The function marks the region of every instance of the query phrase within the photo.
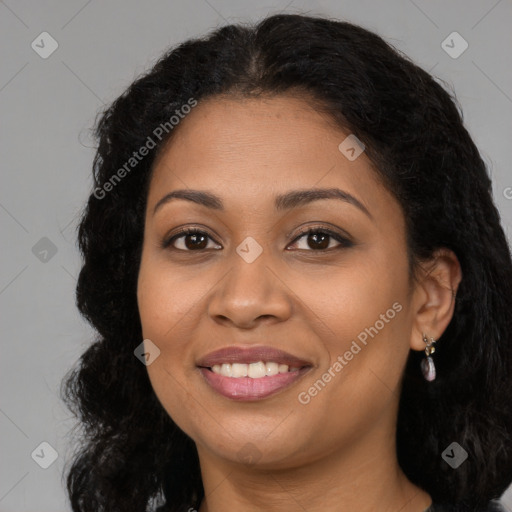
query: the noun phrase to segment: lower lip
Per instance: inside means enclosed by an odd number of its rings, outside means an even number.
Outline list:
[[[304,367],[297,371],[277,374],[273,376],[267,376],[260,378],[241,377],[237,378],[227,377],[217,374],[206,368],[200,368],[202,374],[208,383],[215,391],[224,396],[231,399],[241,401],[259,400],[274,394],[283,389],[288,387],[299,379],[310,370],[310,367]]]

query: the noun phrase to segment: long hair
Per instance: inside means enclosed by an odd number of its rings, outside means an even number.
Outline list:
[[[66,480],[73,512],[162,510],[174,511],[198,508],[204,493],[195,443],[171,420],[153,392],[145,367],[134,355],[134,349],[143,341],[136,296],[148,185],[155,156],[178,129],[168,121],[193,97],[197,102],[218,95],[253,97],[291,93],[300,95],[342,128],[358,136],[380,179],[398,200],[406,220],[407,242],[412,270],[441,247],[452,249],[460,261],[463,277],[457,294],[454,317],[439,341],[435,356],[439,378],[426,383],[419,371],[420,352],[411,351],[403,375],[397,430],[397,458],[408,479],[431,494],[433,500],[476,507],[502,495],[512,479],[512,258],[492,196],[491,182],[478,150],[466,130],[455,98],[428,74],[372,32],[346,22],[296,15],[275,15],[255,25],[229,25],[170,49],[148,72],[136,80],[101,115],[95,127],[98,147],[93,166],[94,186],[82,216],[78,236],[83,262],[76,289],[77,308],[96,330],[97,337],[63,381],[62,397],[81,422],[82,435]],[[440,456],[453,441],[459,443],[469,454],[468,460],[455,471]],[[155,146],[148,155],[127,167],[133,153],[146,144],[150,136]]]

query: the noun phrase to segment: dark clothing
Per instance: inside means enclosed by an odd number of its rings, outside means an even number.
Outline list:
[[[462,507],[455,505],[446,504],[438,503],[434,503],[424,512],[507,512],[505,508],[500,503],[495,501],[491,501],[484,507],[478,508],[472,508]]]

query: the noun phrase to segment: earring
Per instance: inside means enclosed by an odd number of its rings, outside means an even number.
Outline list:
[[[421,369],[424,377],[428,382],[435,380],[436,376],[436,371],[433,359],[431,356],[435,351],[435,347],[433,346],[436,341],[431,336],[430,341],[424,333],[423,335],[423,340],[426,344],[425,352],[426,358],[422,360],[421,365]]]

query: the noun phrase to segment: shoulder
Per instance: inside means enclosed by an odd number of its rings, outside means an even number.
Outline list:
[[[441,503],[434,503],[424,512],[507,512],[503,505],[500,504],[499,501],[492,500],[486,505],[478,508],[451,504]]]

